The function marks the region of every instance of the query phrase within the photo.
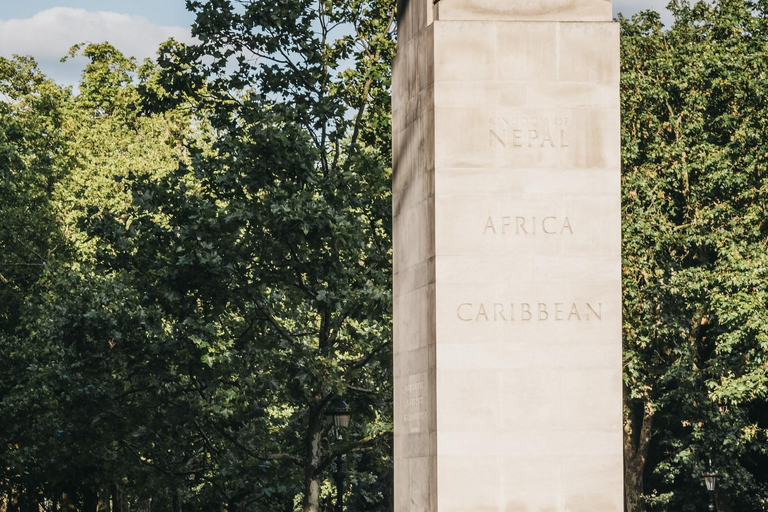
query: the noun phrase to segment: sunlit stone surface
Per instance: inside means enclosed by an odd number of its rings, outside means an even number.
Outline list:
[[[437,19],[442,21],[453,20],[505,20],[522,21],[541,20],[568,21],[610,21],[612,14],[611,0],[442,0],[438,2],[439,14]]]
[[[397,512],[622,512],[620,179],[619,70],[618,27],[610,21],[611,3],[605,0],[439,0],[411,0],[400,5],[399,50],[394,72],[393,103],[394,168],[395,404],[395,499]]]

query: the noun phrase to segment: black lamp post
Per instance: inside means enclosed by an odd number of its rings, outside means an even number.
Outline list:
[[[337,440],[342,440],[342,431],[349,427],[352,409],[341,399],[335,399],[329,406],[326,414],[330,417],[333,423],[333,427]],[[339,453],[336,459],[336,471],[334,475],[337,493],[336,506],[336,512],[343,512],[343,494],[345,474],[343,470],[343,455]]]
[[[711,458],[709,461],[709,468],[707,472],[703,476],[704,481],[707,489],[709,493],[709,499],[708,512],[716,512],[715,497],[715,491],[717,482],[718,474],[713,468]]]

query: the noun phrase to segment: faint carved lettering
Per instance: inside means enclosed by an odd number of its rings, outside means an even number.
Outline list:
[[[563,303],[556,303],[555,306],[555,321],[563,321],[564,319],[562,315],[563,315]]]
[[[497,218],[491,217],[487,217],[483,230],[483,235],[505,235],[512,234],[519,236],[543,234],[552,236],[569,234],[574,235],[574,230],[571,221],[568,217],[560,217],[552,215],[541,217],[511,216],[504,216]]]
[[[460,320],[467,322],[471,322],[472,318],[471,317],[467,317],[462,314],[462,311],[466,312],[467,310],[471,310],[473,305],[470,303],[465,303],[460,305],[459,305],[457,309],[457,315]]]
[[[506,228],[511,225],[511,217],[502,217],[502,234],[506,234]]]
[[[528,234],[528,232],[525,227],[525,218],[523,217],[516,217],[516,234],[520,234],[521,230],[524,234]]]
[[[556,221],[557,218],[553,216],[547,216],[549,217],[545,217],[542,221],[542,229],[545,234],[556,234],[556,231],[554,231],[547,229],[548,221]]]
[[[598,320],[602,321],[602,304],[598,304],[597,309],[597,310],[589,303],[587,303],[588,312],[587,315],[587,320],[591,319],[590,318],[590,312],[595,315],[595,316]]]
[[[491,144],[493,147],[494,141],[494,140],[498,143],[502,145],[504,147],[506,147],[506,142],[505,137],[499,136],[496,132],[494,129],[490,130],[491,140]]]
[[[504,314],[504,305],[500,303],[495,303],[494,306],[494,321],[498,321],[498,317],[502,319],[502,321],[506,321],[506,318]]]
[[[457,308],[457,317],[463,322],[487,323],[494,322],[514,323],[519,322],[536,322],[540,323],[553,322],[603,322],[603,316],[602,303],[586,302],[582,303],[570,302],[538,302],[534,303],[524,302],[516,303],[491,302],[487,303],[462,303]]]
[[[564,234],[565,230],[567,229],[570,233],[573,236],[574,232],[569,219],[570,218],[566,217],[564,223],[562,231],[561,229],[561,234]]]
[[[493,234],[496,234],[496,230],[493,221],[492,217],[489,217],[485,227],[484,234],[488,233],[489,230],[491,230]]]
[[[522,141],[522,130],[518,129],[513,129],[512,132],[512,136],[513,146],[516,147],[521,147],[523,146]]]
[[[569,148],[568,133],[570,122],[570,118],[560,117],[512,116],[514,117],[491,117],[489,123],[490,143],[491,147],[542,149],[560,149]]]

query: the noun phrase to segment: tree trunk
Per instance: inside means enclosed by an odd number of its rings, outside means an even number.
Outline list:
[[[78,512],[77,497],[76,493],[68,492],[63,492],[61,499],[61,509],[66,512]]]
[[[120,487],[119,483],[115,482],[112,487],[112,512],[127,512],[124,496]]]
[[[322,436],[321,425],[319,421],[310,421],[310,434],[308,437],[307,455],[305,469],[305,478],[303,508],[303,512],[319,512],[320,492],[320,485],[319,476],[315,473],[321,462],[321,444]]]
[[[624,422],[624,468],[625,490],[625,512],[644,512],[643,493],[643,479],[652,433],[652,427],[654,415],[651,405],[647,402],[633,403],[626,400],[624,410],[625,415]]]
[[[98,494],[94,489],[88,488],[83,491],[83,503],[82,512],[98,512]]]
[[[182,501],[178,491],[174,493],[173,500],[173,512],[182,512]]]

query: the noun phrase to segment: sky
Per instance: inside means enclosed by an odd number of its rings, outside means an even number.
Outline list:
[[[108,40],[126,55],[132,55],[140,60],[153,57],[159,44],[170,37],[186,42],[191,41],[190,28],[194,17],[185,9],[185,0],[0,0],[0,56],[9,57],[14,54],[33,55],[47,74],[63,84],[75,84],[83,65],[82,59],[64,64],[59,62],[73,44],[84,42],[102,42]],[[620,12],[627,16],[644,9],[654,9],[662,13],[668,22],[668,16],[664,8],[669,0],[613,0],[614,14]]]

